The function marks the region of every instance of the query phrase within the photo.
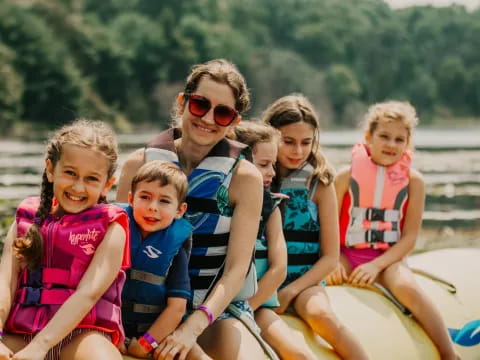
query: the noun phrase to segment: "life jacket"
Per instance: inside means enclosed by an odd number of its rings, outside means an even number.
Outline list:
[[[264,192],[262,209],[261,218],[259,226],[259,231],[257,235],[255,250],[255,266],[258,280],[260,280],[267,271],[269,267],[268,256],[268,243],[265,235],[266,225],[271,215],[283,199],[277,195],[269,191],[268,188],[264,188]],[[276,307],[280,306],[276,291],[267,301],[261,305],[265,307]]]
[[[342,246],[353,248],[371,248],[385,250],[396,243],[400,238],[405,213],[408,202],[408,190],[410,166],[412,157],[410,152],[406,151],[399,161],[392,165],[386,167],[375,164],[371,159],[366,144],[356,144],[352,150],[352,157],[349,192],[344,196],[340,217],[340,240]]]
[[[297,279],[309,270],[320,258],[319,233],[320,227],[318,217],[318,209],[316,204],[312,200],[315,193],[318,182],[316,180],[310,192],[310,182],[308,179],[314,169],[312,165],[307,162],[302,167],[290,173],[282,182],[280,188],[280,192],[289,196],[280,208],[282,211],[283,229],[287,247],[288,257],[287,276],[285,281],[282,285],[282,288]]]
[[[192,250],[189,265],[189,272],[193,294],[191,306],[195,309],[201,305],[223,273],[230,232],[231,220],[233,210],[228,201],[228,189],[235,169],[240,160],[244,158],[251,160],[251,151],[246,145],[227,139],[221,139],[212,149],[209,153],[188,177],[189,188],[186,201],[188,205],[184,218],[193,225]],[[163,132],[148,143],[145,150],[145,161],[160,160],[171,161],[181,168],[173,140],[180,136],[179,129],[170,129]],[[252,264],[250,268],[243,288],[234,300],[247,299],[256,292],[257,284],[252,254]]]
[[[133,217],[133,209],[127,204],[118,204],[128,212],[130,223],[130,246],[132,267],[127,272],[127,277],[122,294],[122,309],[123,323],[128,336],[137,336],[148,329],[166,307],[166,296],[167,289],[165,283],[172,262],[182,246],[187,242],[187,248],[191,248],[191,232],[192,228],[189,222],[184,219],[176,219],[167,228],[150,234],[142,241],[140,230]]]
[[[13,333],[32,334],[42,330],[68,298],[73,294],[92,260],[96,250],[102,241],[111,223],[117,221],[124,229],[127,237],[123,256],[122,267],[112,284],[76,327],[97,329],[111,334],[113,343],[118,344],[125,339],[121,321],[121,293],[125,278],[125,270],[130,264],[128,218],[124,210],[109,204],[98,204],[78,214],[66,214],[59,218],[50,215],[41,224],[41,233],[44,240],[44,253],[40,269],[32,272],[25,269],[21,271],[11,309],[6,325],[6,330]],[[32,197],[24,200],[19,206],[16,213],[17,233],[19,237],[25,236],[32,224],[39,205],[39,197]]]

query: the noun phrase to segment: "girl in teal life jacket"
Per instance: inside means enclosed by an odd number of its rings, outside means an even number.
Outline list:
[[[120,313],[121,289],[125,280],[125,269],[129,267],[130,261],[128,238],[128,216],[121,208],[104,203],[106,194],[115,181],[114,174],[118,157],[115,135],[104,123],[81,120],[57,130],[47,145],[45,166],[40,196],[24,199],[17,209],[16,220],[12,225],[6,239],[0,267],[0,359],[56,360],[61,359],[122,359],[115,345],[119,345],[124,337]]]
[[[253,154],[253,162],[262,174],[264,186],[263,206],[256,243],[255,264],[259,281],[257,293],[248,300],[254,312],[255,320],[261,330],[261,336],[269,343],[282,359],[300,360],[316,358],[309,351],[293,341],[293,337],[288,325],[272,310],[280,305],[277,296],[277,289],[285,280],[287,265],[287,253],[283,233],[281,216],[278,204],[287,197],[280,193],[275,194],[270,192],[270,186],[275,175],[275,166],[280,135],[279,131],[269,125],[260,122],[244,121],[234,128],[232,138],[250,146]]]
[[[424,182],[420,173],[410,167],[412,156],[410,149],[412,133],[418,121],[415,110],[409,103],[392,101],[371,105],[365,118],[365,142],[353,146],[351,166],[340,172],[335,181],[340,221],[340,231],[341,257],[337,268],[327,277],[327,281],[332,285],[347,283],[355,286],[366,287],[377,281],[388,289],[398,300],[408,308],[438,348],[441,359],[457,359],[456,355],[446,327],[436,307],[421,289],[415,280],[412,272],[406,263],[405,258],[414,248],[421,224],[425,198]]]
[[[312,105],[303,95],[295,94],[280,98],[267,108],[263,116],[263,121],[281,131],[281,136],[277,159],[277,176],[274,181],[276,189],[290,197],[283,203],[282,216],[284,234],[287,245],[288,258],[287,277],[278,293],[280,305],[275,311],[280,314],[284,312],[290,307],[317,333],[328,342],[343,359],[366,359],[367,357],[361,346],[352,333],[336,318],[330,305],[322,281],[337,265],[339,255],[337,205],[333,181],[334,175],[325,158],[319,151],[319,121]]]

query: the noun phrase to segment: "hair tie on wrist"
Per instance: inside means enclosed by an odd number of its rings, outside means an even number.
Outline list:
[[[138,340],[139,345],[148,353],[150,353],[153,349],[152,345],[142,336]]]
[[[213,313],[209,310],[207,306],[203,305],[202,305],[198,307],[198,310],[200,310],[204,312],[207,316],[208,317],[209,325],[210,325],[214,322]]]

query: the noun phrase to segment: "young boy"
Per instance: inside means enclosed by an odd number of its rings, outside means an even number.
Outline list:
[[[191,224],[182,218],[187,206],[185,202],[188,185],[186,176],[176,165],[163,161],[153,161],[145,164],[138,171],[132,181],[131,191],[128,196],[128,204],[120,204],[129,214],[130,223],[131,269],[128,273],[122,296],[122,317],[127,338],[132,339],[120,351],[136,357],[145,358],[157,347],[160,342],[178,326],[186,310],[186,305],[190,295],[190,284],[188,272],[188,263],[191,246]]]

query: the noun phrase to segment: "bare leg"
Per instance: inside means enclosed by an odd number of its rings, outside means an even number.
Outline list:
[[[303,291],[295,300],[294,307],[298,315],[306,321],[312,329],[330,344],[342,359],[352,359],[359,360],[368,359],[367,355],[355,337],[338,319],[333,312],[326,293],[322,286],[313,286]]]
[[[255,313],[255,320],[262,331],[261,335],[273,348],[283,360],[312,360],[316,359],[313,353],[308,349],[294,342],[290,329],[286,323],[274,312],[270,309],[266,308],[260,308]]]
[[[231,318],[217,321],[205,330],[203,334],[198,338],[198,343],[209,356],[216,360],[244,360],[261,359],[265,358],[264,352],[260,345],[255,338],[243,324],[237,319]]]
[[[418,285],[411,270],[403,262],[397,262],[385,269],[379,278],[398,300],[410,310],[412,314],[430,337],[435,344],[443,360],[455,359],[460,358],[456,354],[451,340],[446,327],[439,312],[436,307]]]
[[[69,344],[65,345],[61,351],[61,360],[89,360],[93,359],[118,360],[122,360],[122,356],[119,351],[106,337],[99,333],[94,331],[89,331],[75,336]]]
[[[24,340],[23,336],[15,334],[5,333],[3,336],[2,342],[14,353],[16,353],[25,347],[27,344]]]
[[[212,360],[212,358],[205,353],[201,347],[197,344],[195,344],[188,354],[187,356],[187,360]]]

